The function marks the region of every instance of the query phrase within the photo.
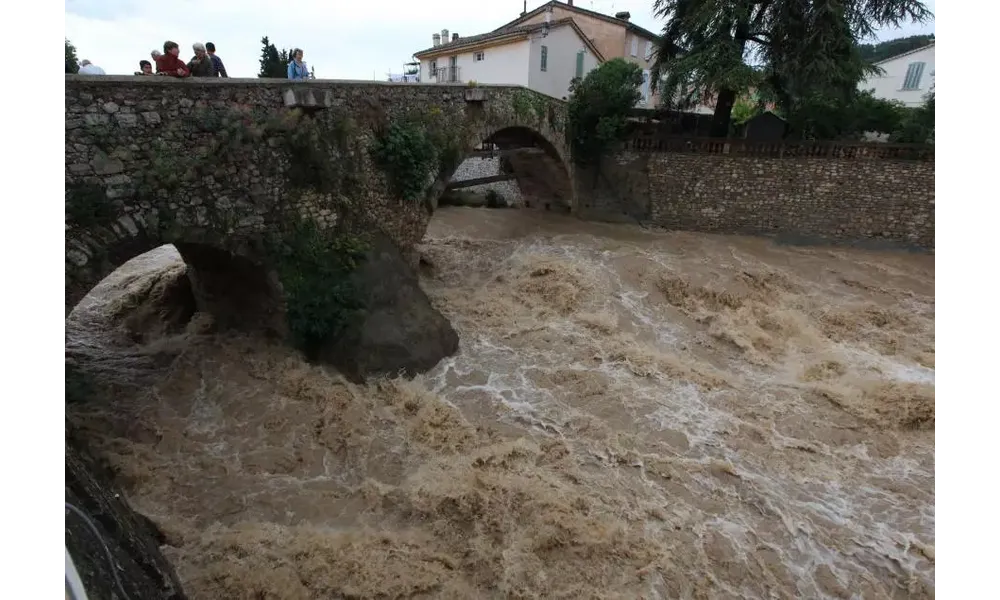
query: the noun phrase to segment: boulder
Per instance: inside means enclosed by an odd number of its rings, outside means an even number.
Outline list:
[[[340,335],[324,344],[319,353],[320,360],[333,364],[349,379],[359,383],[369,376],[398,374],[412,376],[431,369],[442,359],[458,351],[459,338],[449,321],[435,308],[419,285],[418,278],[392,241],[380,233],[372,237],[365,261],[351,277],[365,308],[359,317],[351,321]]]
[[[156,600],[182,600],[186,598],[173,568],[160,551],[161,535],[149,519],[133,511],[127,503],[122,492],[79,443],[67,439],[65,454],[65,501],[78,509],[89,519],[90,525],[78,512],[65,510],[65,543],[89,598],[120,598],[122,594],[118,588],[115,572],[129,598]],[[109,563],[107,553],[112,555],[114,566]],[[90,524],[97,529],[98,537]]]

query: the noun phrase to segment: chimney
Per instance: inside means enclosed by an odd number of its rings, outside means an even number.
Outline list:
[[[615,18],[626,21],[629,21],[631,14],[627,11],[623,11],[615,14]]]
[[[452,33],[452,36],[451,41],[454,42],[459,40],[459,34],[457,33]]]
[[[433,41],[433,46],[435,47],[439,45],[440,45],[441,41],[440,34],[436,33],[434,33],[432,37]]]
[[[441,34],[441,43],[444,44],[448,43],[449,37],[449,31],[446,29],[442,29]]]
[[[521,14],[520,15],[520,16],[524,16],[527,12],[526,7],[526,0],[524,0],[523,5],[523,9]]]
[[[572,7],[573,5],[573,0],[567,0],[567,2],[568,6]]]

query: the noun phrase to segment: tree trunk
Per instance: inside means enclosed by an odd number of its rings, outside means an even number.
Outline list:
[[[721,89],[718,94],[716,106],[711,125],[710,132],[710,137],[728,137],[731,119],[731,114],[737,95],[734,90],[726,89]]]
[[[737,96],[737,91],[726,88],[721,88],[718,93],[717,101],[710,131],[710,137],[728,137],[731,120],[731,115]],[[749,23],[746,19],[736,23],[733,39],[738,43],[740,56],[743,55],[749,33]]]

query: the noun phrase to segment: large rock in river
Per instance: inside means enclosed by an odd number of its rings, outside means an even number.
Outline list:
[[[359,382],[368,376],[387,374],[412,376],[431,369],[442,359],[458,351],[459,338],[449,321],[434,307],[420,286],[416,275],[392,241],[382,234],[372,236],[371,245],[362,264],[352,277],[364,305],[363,315],[347,325],[347,329],[320,350],[320,359],[335,365],[349,379]]]

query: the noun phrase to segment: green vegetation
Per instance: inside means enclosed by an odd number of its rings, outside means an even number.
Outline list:
[[[872,44],[859,44],[859,50],[862,58],[873,63],[881,61],[928,45],[935,41],[935,36],[932,34],[928,35],[917,35],[894,39]]]
[[[571,98],[568,105],[569,121],[569,138],[574,161],[582,163],[594,163],[617,142],[621,140],[627,129],[627,117],[641,96],[639,88],[642,83],[642,71],[637,65],[616,58],[606,62],[586,75],[582,81],[575,79],[571,84]]]
[[[79,61],[77,55],[75,46],[67,39],[65,39],[65,73],[70,74],[75,74],[79,72]]]
[[[377,135],[372,151],[372,156],[377,165],[385,171],[395,194],[405,200],[412,201],[418,199],[423,192],[429,175],[436,167],[441,168],[440,160],[441,150],[434,142],[426,127],[420,124],[417,119],[400,119],[392,122]]]
[[[271,44],[268,37],[264,36],[261,40],[262,48],[261,57],[259,60],[260,70],[258,74],[258,78],[275,78],[286,79],[288,74],[287,69],[288,63],[291,58],[290,54],[291,50],[283,49],[279,52],[275,45]]]
[[[518,89],[512,92],[511,104],[515,114],[522,119],[528,120],[533,116],[539,120],[544,120],[549,106],[549,100],[540,94],[524,89]]]
[[[287,227],[282,236],[271,241],[269,249],[284,290],[287,312],[287,322],[294,342],[307,354],[313,354],[322,342],[338,332],[363,307],[349,276],[359,265],[367,248],[366,240],[347,233],[332,234],[321,230],[310,220],[300,220]]]
[[[815,103],[815,96],[831,102],[849,102],[859,81],[878,70],[863,56],[859,41],[872,38],[876,30],[908,22],[926,22],[932,15],[920,0],[844,0],[840,2],[803,2],[799,0],[654,0],[655,15],[666,21],[652,70],[652,84],[668,101],[668,106],[681,108],[700,99],[716,98],[716,106],[711,135],[721,137],[728,135],[733,106],[737,98],[755,88],[762,99],[773,100],[784,113],[791,115]],[[660,74],[667,75],[661,83]]]
[[[118,211],[113,201],[107,195],[103,186],[98,183],[84,182],[84,183],[67,184],[65,200],[66,223],[72,226],[83,228],[110,223],[118,217]]]

